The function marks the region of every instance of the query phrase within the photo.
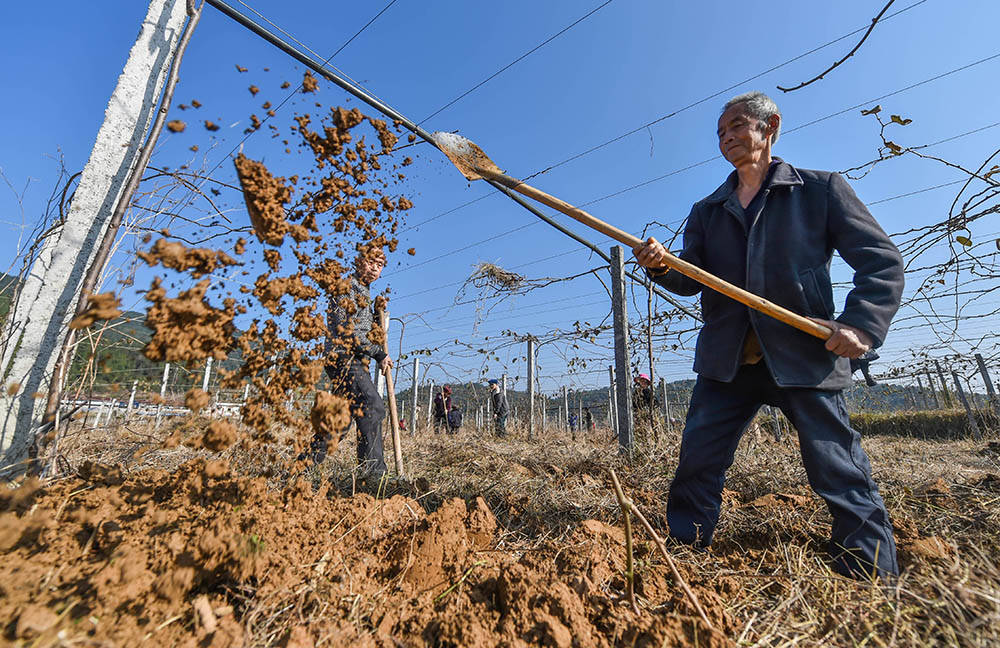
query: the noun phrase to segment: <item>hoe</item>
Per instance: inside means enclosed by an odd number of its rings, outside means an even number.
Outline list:
[[[506,174],[471,140],[456,134],[438,131],[432,134],[434,142],[468,180],[484,179],[493,181],[561,212],[625,245],[634,250],[641,247],[645,243],[635,236],[597,218],[589,213]],[[688,262],[668,253],[665,265],[747,306],[823,340],[827,339],[834,333],[831,329],[725,281]]]

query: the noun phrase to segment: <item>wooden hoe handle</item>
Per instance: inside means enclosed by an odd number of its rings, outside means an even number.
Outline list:
[[[831,329],[725,281],[698,267],[667,252],[666,266],[745,305],[807,333],[822,340],[827,340],[834,333]],[[562,200],[504,174],[481,169],[476,170],[484,176],[496,181],[507,187],[559,211],[592,228],[628,246],[634,250],[644,245],[644,241]]]

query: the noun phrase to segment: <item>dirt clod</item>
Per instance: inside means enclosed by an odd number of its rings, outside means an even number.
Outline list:
[[[120,301],[113,293],[109,292],[90,296],[87,300],[86,309],[70,321],[69,328],[75,330],[86,328],[101,320],[110,320],[123,314],[118,308]]]
[[[193,388],[186,392],[184,400],[185,406],[193,412],[196,413],[208,405],[210,401],[210,394],[198,388]]]

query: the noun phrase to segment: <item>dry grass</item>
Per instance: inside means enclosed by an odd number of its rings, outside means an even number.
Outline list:
[[[822,502],[809,491],[795,441],[745,438],[730,471],[715,545],[707,553],[671,546],[677,562],[687,569],[695,588],[708,584],[727,595],[722,603],[740,628],[730,639],[742,646],[1000,646],[1000,534],[1000,444],[994,431],[983,441],[921,441],[896,437],[874,437],[863,440],[897,532],[902,576],[893,587],[854,582],[835,575],[827,568],[824,549],[831,520]],[[593,518],[617,525],[622,522],[608,473],[613,468],[620,475],[626,492],[656,529],[665,530],[664,502],[679,448],[676,434],[639,448],[630,462],[620,456],[608,430],[602,429],[574,442],[566,432],[549,429],[530,440],[517,428],[503,441],[483,432],[465,431],[456,436],[425,434],[403,438],[408,480],[389,484],[389,493],[406,492],[431,511],[450,498],[484,496],[503,527],[492,551],[520,555],[546,543],[566,542],[580,521]],[[85,458],[137,468],[148,466],[170,468],[203,451],[153,449],[154,440],[167,432],[131,429],[110,442],[76,434],[70,459],[75,463]],[[316,484],[329,479],[340,492],[351,492],[354,445],[347,441],[322,467],[307,470]],[[641,530],[636,535],[636,595],[645,614],[658,612],[644,593],[644,579],[667,569]],[[275,469],[271,455],[230,450],[239,473],[268,475],[275,488],[285,486],[291,473]],[[277,610],[288,601],[254,601],[252,618],[266,636],[280,636]],[[302,599],[314,613],[325,605],[321,591]],[[773,494],[790,496],[754,501]]]

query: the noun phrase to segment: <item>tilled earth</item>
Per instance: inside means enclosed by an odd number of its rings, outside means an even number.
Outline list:
[[[353,493],[348,469],[354,449],[345,443],[330,465],[294,476],[258,464],[235,448],[221,455],[190,449],[154,450],[112,466],[84,460],[77,475],[44,486],[31,479],[0,498],[0,618],[7,620],[1,636],[17,645],[137,645],[147,639],[160,645],[253,646],[500,646],[947,645],[991,645],[1000,627],[995,527],[1000,507],[1000,484],[991,447],[876,439],[872,456],[897,528],[904,577],[890,589],[841,579],[826,568],[822,552],[829,516],[800,480],[793,445],[764,444],[741,453],[731,475],[722,525],[714,549],[703,554],[672,546],[681,574],[697,595],[715,629],[705,628],[642,531],[636,534],[636,591],[641,614],[634,614],[624,599],[625,538],[608,484],[606,468],[615,466],[638,504],[658,527],[672,445],[641,455],[629,466],[614,458],[612,446],[554,438],[543,444],[517,440],[501,443],[470,433],[455,437],[419,438],[405,447],[414,483],[394,483],[384,492]],[[105,440],[80,444],[74,452],[109,460],[129,439]]]

